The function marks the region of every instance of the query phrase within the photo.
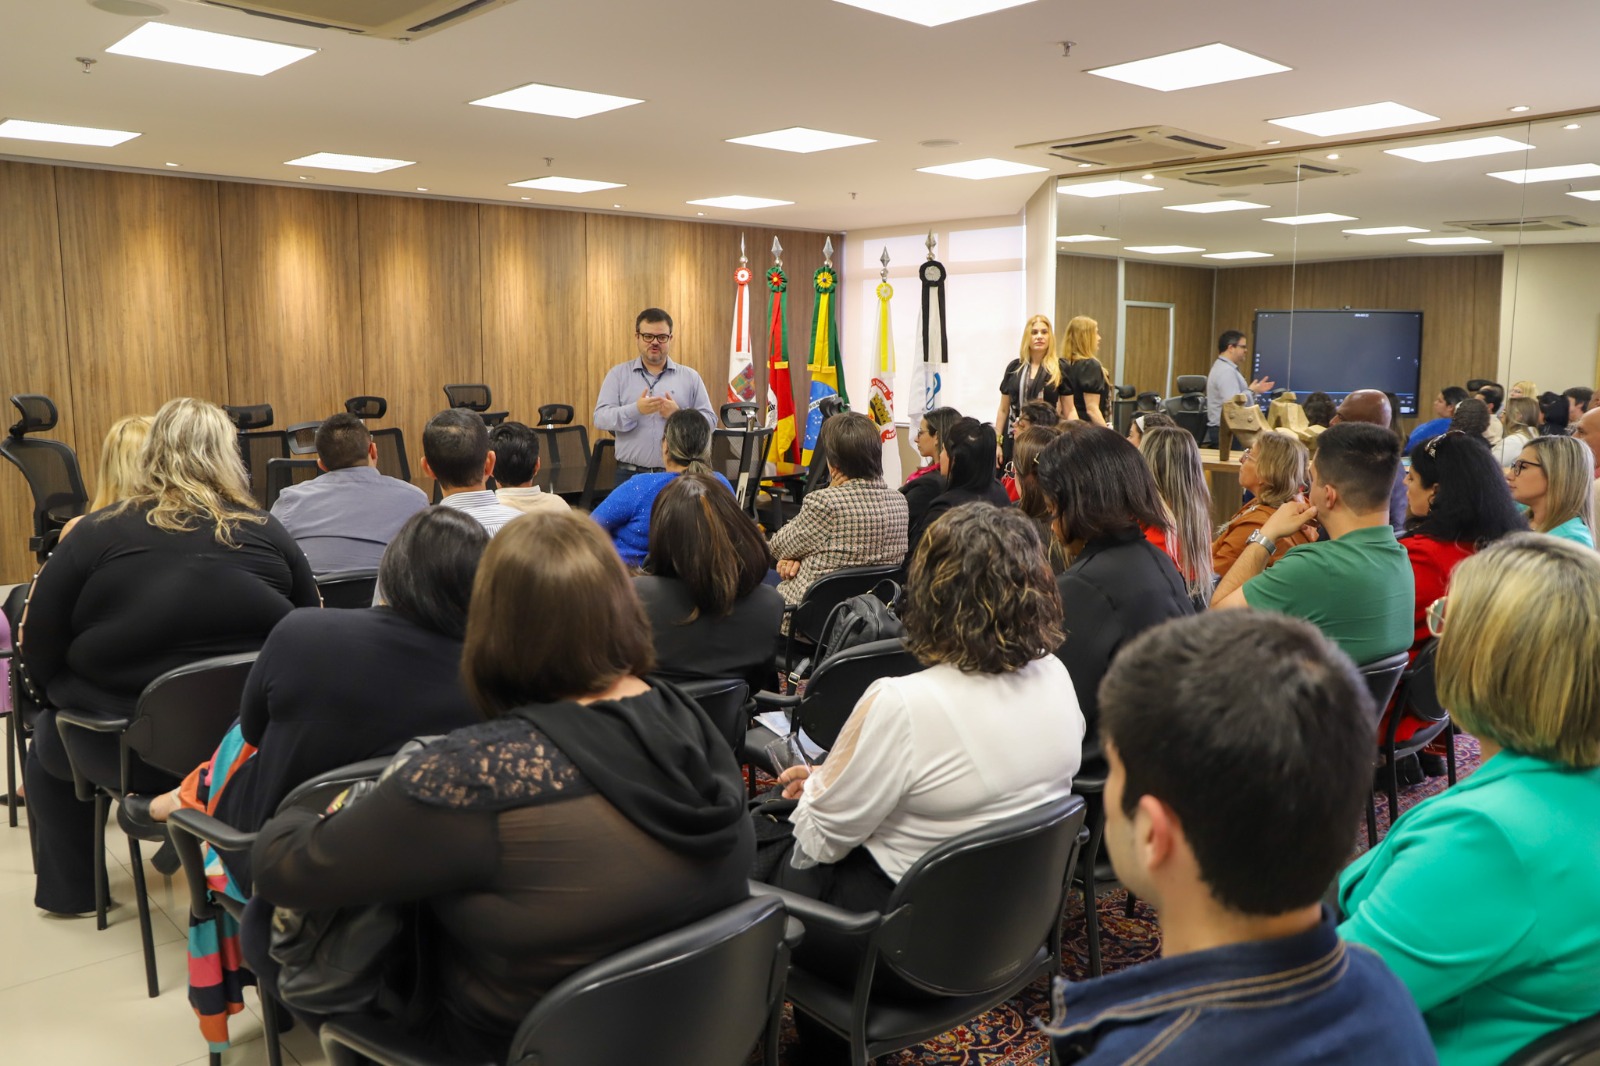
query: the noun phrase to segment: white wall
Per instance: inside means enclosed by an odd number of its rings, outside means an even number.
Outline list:
[[[1560,391],[1575,385],[1595,386],[1597,379],[1597,359],[1600,355],[1600,244],[1566,244],[1558,245],[1532,245],[1504,250],[1498,380],[1508,384],[1516,380],[1532,379],[1542,390]]]

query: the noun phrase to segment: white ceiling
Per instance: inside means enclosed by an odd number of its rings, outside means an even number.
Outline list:
[[[526,191],[506,184],[546,173],[623,182],[629,187],[582,195],[532,192],[533,204],[695,218],[688,200],[737,192],[794,201],[793,206],[747,212],[704,209],[705,218],[837,230],[1015,213],[1046,174],[978,182],[916,173],[919,167],[991,155],[1069,170],[1057,160],[1013,146],[1157,122],[1249,145],[1280,136],[1287,148],[1318,141],[1265,123],[1268,118],[1392,99],[1440,116],[1439,127],[1494,120],[1519,103],[1539,114],[1600,105],[1592,70],[1600,7],[1591,0],[1549,0],[1518,6],[1486,0],[1353,0],[1319,5],[1251,0],[1154,0],[1092,5],[1049,0],[931,29],[824,0],[655,0],[519,0],[407,45],[311,29],[177,0],[160,0],[174,24],[317,47],[319,54],[262,79],[111,55],[103,51],[144,21],[101,12],[81,0],[0,0],[0,116],[135,130],[144,136],[104,150],[0,140],[5,156],[156,170],[294,183],[301,172],[330,187],[519,202]],[[1288,73],[1166,94],[1090,76],[1084,70],[1220,40],[1296,68]],[[640,98],[647,103],[579,121],[466,106],[467,101],[533,81]],[[803,156],[723,143],[725,139],[792,125],[875,138],[879,143]],[[290,168],[282,162],[317,150],[415,159],[418,165],[372,176]],[[930,139],[956,139],[956,147],[921,148]],[[99,60],[86,75],[75,56]],[[1055,41],[1078,42],[1067,59]]]

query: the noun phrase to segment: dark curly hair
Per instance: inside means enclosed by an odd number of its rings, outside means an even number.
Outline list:
[[[1064,640],[1059,593],[1034,523],[1017,510],[978,501],[952,509],[933,523],[925,533],[911,562],[903,617],[906,648],[924,665],[951,664],[965,673],[1001,674],[1014,671],[1054,651]]]
[[[1442,541],[1472,543],[1480,548],[1510,533],[1527,530],[1528,524],[1513,502],[1503,471],[1483,438],[1453,430],[1418,444],[1411,455],[1411,469],[1425,489],[1437,489],[1427,515],[1409,518],[1406,530]]]
[[[1462,400],[1456,405],[1449,428],[1473,436],[1481,437],[1488,429],[1491,417],[1486,403],[1479,397],[1469,397]]]

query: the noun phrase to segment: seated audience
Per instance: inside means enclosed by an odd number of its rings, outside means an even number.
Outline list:
[[[1138,415],[1131,420],[1127,439],[1137,447],[1142,443],[1143,434],[1151,429],[1162,426],[1169,427],[1176,427],[1177,423],[1169,414],[1163,411],[1153,411]]]
[[[921,417],[915,443],[918,454],[929,462],[911,473],[899,490],[906,500],[908,512],[908,526],[919,522],[931,502],[945,490],[945,482],[939,463],[939,437],[962,417],[955,408],[941,407],[930,411]]]
[[[1461,563],[1452,575],[1448,596],[1433,604],[1434,630],[1441,635],[1435,675],[1440,699],[1463,730],[1478,738],[1484,762],[1472,776],[1406,810],[1379,844],[1351,863],[1339,877],[1340,932],[1347,941],[1377,950],[1420,1005],[1443,1066],[1493,1066],[1552,1031],[1600,1012],[1600,925],[1593,904],[1600,896],[1600,849],[1594,847],[1594,812],[1600,808],[1600,660],[1593,652],[1600,639],[1600,559],[1568,542],[1525,534],[1505,538]]]
[[[296,606],[320,606],[320,597],[304,555],[278,521],[257,508],[248,488],[233,426],[219,406],[185,397],[169,401],[158,411],[139,459],[141,479],[132,497],[90,515],[58,547],[35,580],[18,639],[23,668],[49,706],[37,721],[25,768],[29,820],[37,838],[37,907],[66,916],[94,910],[94,804],[76,799],[71,765],[56,725],[55,708],[130,718],[145,685],[169,670],[204,658],[258,650],[274,626]],[[119,736],[80,730],[74,735],[76,766],[90,781],[121,788]],[[165,792],[177,784],[175,777],[134,760],[130,784],[135,792]]]
[[[1522,380],[1513,383],[1508,396],[1512,398],[1523,397],[1537,400],[1540,394],[1537,385],[1529,380]]]
[[[61,536],[65,537],[90,513],[101,510],[130,497],[136,492],[141,474],[139,458],[149,434],[153,419],[148,415],[124,416],[113,424],[103,440],[94,495],[85,514],[71,518],[62,529]]]
[[[496,456],[494,472],[497,487],[496,496],[500,503],[524,513],[530,513],[546,509],[560,511],[571,509],[565,499],[532,483],[541,467],[539,437],[534,430],[520,422],[506,421],[490,429],[490,445]]]
[[[1087,723],[1084,769],[1104,772],[1096,732],[1099,682],[1118,651],[1138,634],[1169,619],[1190,616],[1197,609],[1172,558],[1147,540],[1141,530],[1166,522],[1165,510],[1151,473],[1136,448],[1109,429],[1079,424],[1068,428],[1045,449],[1038,462],[1038,481],[1054,513],[1053,529],[1072,563],[1057,581],[1066,622],[1066,638],[1056,653],[1068,669]]]
[[[1224,576],[1242,552],[1249,537],[1258,530],[1278,507],[1296,497],[1305,487],[1308,460],[1306,447],[1287,433],[1264,431],[1241,453],[1238,480],[1241,489],[1252,494],[1218,534],[1211,546],[1213,572],[1219,577]],[[1271,566],[1292,547],[1315,541],[1316,526],[1309,526],[1282,539],[1266,565]]]
[[[1489,425],[1484,435],[1491,445],[1498,445],[1503,438],[1504,427],[1501,418],[1505,404],[1505,392],[1500,385],[1493,383],[1480,385],[1474,395],[1483,401],[1488,410],[1490,417]]]
[[[500,502],[493,491],[487,490],[487,479],[494,474],[496,455],[490,448],[488,431],[479,414],[466,408],[452,408],[439,413],[430,420],[424,430],[422,467],[425,474],[436,479],[442,494],[440,505],[462,511],[480,522],[491,536],[523,513]]]
[[[1342,941],[1320,898],[1350,853],[1370,782],[1372,697],[1347,658],[1307,624],[1247,612],[1209,614],[1159,627],[1127,647],[1102,684],[1102,734],[1111,768],[1105,791],[1105,846],[1122,884],[1157,911],[1163,957],[1098,979],[1069,983],[1057,978],[1057,1014],[1048,1029],[1057,1063],[1220,1066],[1265,1062],[1280,1066],[1366,1062],[1431,1066],[1436,1059],[1416,1005],[1398,979],[1371,950]],[[1472,929],[1440,920],[1440,897],[1418,896],[1401,918],[1436,930],[1447,951]],[[1151,679],[1161,677],[1163,692],[1152,699]]]
[[[1395,431],[1395,424],[1397,405],[1384,393],[1376,390],[1364,389],[1349,393],[1336,410],[1334,424],[1356,422],[1377,425],[1396,435],[1397,443],[1406,439]],[[1393,485],[1390,490],[1388,506],[1389,524],[1397,531],[1403,529],[1407,513],[1403,466],[1397,463]]]
[[[435,921],[426,949],[438,1007],[421,1035],[465,1058],[505,1061],[514,1030],[547,990],[571,973],[621,949],[684,925],[746,897],[754,846],[738,765],[704,713],[669,687],[640,680],[654,668],[647,620],[615,550],[596,524],[576,514],[536,513],[508,525],[486,549],[472,590],[462,667],[466,691],[487,721],[452,732],[390,773],[369,795],[327,817],[303,809],[278,815],[262,829],[252,853],[258,899],[296,909],[324,909],[378,902],[422,901]],[[262,962],[247,940],[246,960]]]
[[[1595,458],[1596,468],[1594,472],[1597,485],[1600,485],[1600,408],[1591,407],[1572,427],[1570,436],[1575,440],[1583,442]]]
[[[324,472],[312,480],[282,489],[271,511],[300,546],[316,574],[377,569],[386,547],[409,518],[428,506],[427,494],[412,484],[379,473],[377,446],[365,424],[356,415],[340,412],[322,422],[316,432],[317,465]]]
[[[1409,455],[1414,448],[1423,441],[1439,435],[1448,430],[1457,406],[1469,397],[1467,390],[1459,386],[1452,386],[1445,387],[1434,399],[1432,409],[1434,417],[1417,425],[1410,434],[1405,445],[1404,454]]]
[[[918,523],[908,529],[908,554],[913,553],[926,529],[943,514],[968,502],[983,502],[1002,507],[1010,506],[1011,501],[997,478],[993,460],[996,444],[993,428],[972,418],[961,418],[940,437],[939,463],[945,482],[945,490],[931,502]]]
[[[1060,425],[1062,419],[1055,406],[1041,401],[1032,401],[1023,405],[1014,424],[1016,433],[1029,426],[1039,426],[1050,430]]]
[[[624,563],[636,569],[644,564],[650,543],[652,509],[659,492],[684,472],[711,475],[732,495],[733,489],[724,476],[711,471],[708,462],[711,438],[711,427],[699,410],[679,409],[667,418],[661,448],[662,471],[635,474],[611,492],[593,512],[592,517],[611,536]]]
[[[1594,454],[1583,441],[1563,436],[1543,436],[1529,442],[1506,472],[1513,500],[1528,508],[1531,528],[1536,532],[1545,533],[1593,548],[1593,483],[1595,472]]]
[[[843,568],[899,563],[907,554],[907,500],[883,484],[882,449],[876,425],[864,415],[845,411],[826,420],[819,431],[819,444],[825,455],[830,478],[829,486],[806,493],[800,511],[769,539],[780,579],[778,588],[787,604],[798,604],[816,578]]]
[[[1054,535],[1052,527],[1053,513],[1049,502],[1038,481],[1038,458],[1058,434],[1055,430],[1034,426],[1020,431],[1016,434],[1013,451],[1013,461],[1019,493],[1017,505],[1021,512],[1034,522],[1053,574],[1058,576],[1065,571],[1069,563],[1064,546]]]
[[[1528,397],[1513,397],[1506,402],[1502,439],[1495,449],[1496,459],[1503,468],[1508,468],[1520,455],[1527,443],[1540,435],[1539,427],[1542,421],[1542,413],[1536,400]]]
[[[1211,547],[1211,495],[1205,479],[1197,444],[1192,434],[1180,428],[1153,428],[1145,432],[1138,447],[1151,472],[1169,518],[1168,530],[1147,529],[1146,534],[1173,558],[1198,609],[1204,609],[1209,603],[1214,580]]]
[[[1328,393],[1321,391],[1313,391],[1301,405],[1309,426],[1318,426],[1325,428],[1331,425],[1336,409],[1334,402]]]
[[[1486,404],[1476,397],[1469,396],[1457,405],[1446,431],[1461,432],[1471,436],[1487,439],[1488,429],[1493,420]]]
[[[1386,430],[1358,423],[1340,423],[1319,435],[1316,455],[1310,460],[1310,486],[1305,500],[1291,500],[1281,505],[1249,539],[1242,553],[1220,583],[1212,606],[1230,608],[1247,606],[1302,618],[1315,624],[1357,663],[1368,663],[1410,648],[1413,581],[1409,560],[1388,523],[1387,494],[1399,463],[1398,440]],[[1331,539],[1293,548],[1268,571],[1266,565],[1280,538],[1303,528],[1315,518]]]
[[[775,589],[762,583],[774,561],[759,528],[715,478],[703,473],[686,473],[664,486],[654,502],[644,573],[633,582],[649,620],[654,639],[657,675],[673,680],[743,678],[754,691],[773,687],[774,637],[783,622],[784,600]]]
[[[1568,399],[1568,415],[1567,422],[1570,426],[1576,423],[1587,409],[1595,393],[1593,389],[1586,387],[1572,387],[1563,391],[1562,395]]]

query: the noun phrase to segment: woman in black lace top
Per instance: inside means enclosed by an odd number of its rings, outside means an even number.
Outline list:
[[[386,777],[371,795],[329,817],[290,811],[266,824],[253,851],[257,896],[283,906],[307,910],[386,901],[424,901],[439,930],[433,974],[439,997],[427,1034],[456,1048],[502,1057],[521,1018],[558,980],[606,955],[693,921],[744,897],[754,846],[739,771],[727,746],[700,709],[670,688],[641,681],[654,667],[650,628],[626,573],[605,534],[584,516],[532,514],[502,529],[483,556],[473,593],[462,665],[469,694],[489,721],[453,732]]]

